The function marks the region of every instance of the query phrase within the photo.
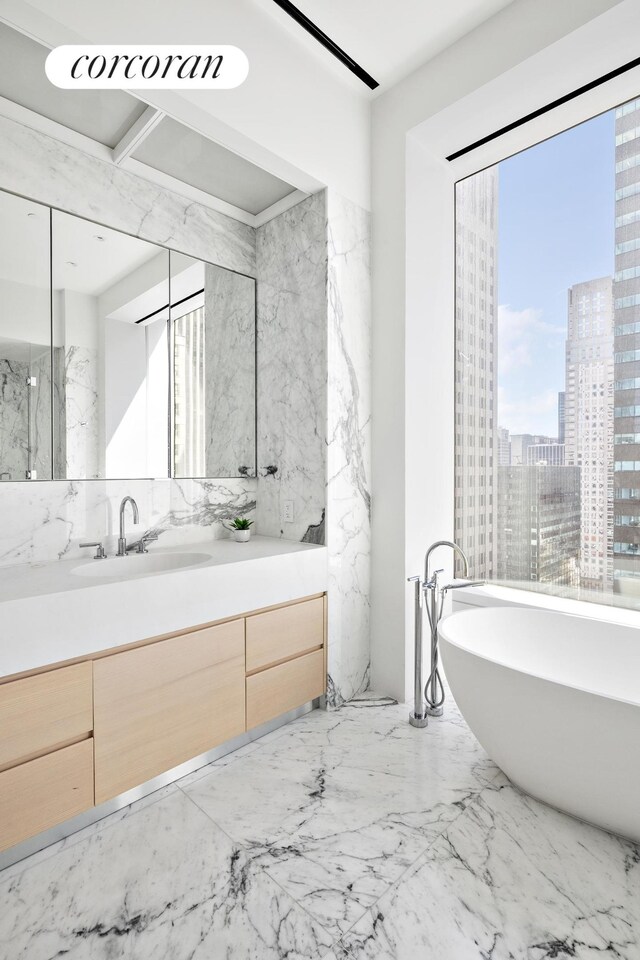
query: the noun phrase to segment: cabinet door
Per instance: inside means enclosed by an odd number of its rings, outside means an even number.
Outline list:
[[[0,770],[9,767],[87,736],[93,728],[92,691],[92,663],[87,662],[0,684]]]
[[[247,617],[246,632],[247,672],[251,673],[322,647],[324,640],[324,605],[321,597]]]
[[[247,677],[247,728],[251,729],[292,709],[302,705],[325,693],[324,651],[320,650],[286,662]]]
[[[78,743],[17,766],[0,773],[0,851],[54,826],[89,809],[93,804],[93,745],[90,738]]]
[[[94,662],[94,721],[96,805],[150,779],[196,756],[245,731],[245,697],[244,620],[238,620],[107,657]]]

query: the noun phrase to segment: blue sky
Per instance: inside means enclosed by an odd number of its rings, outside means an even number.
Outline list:
[[[564,389],[564,350],[567,320],[567,290],[575,283],[613,274],[614,264],[614,218],[615,170],[614,111],[609,112],[499,163],[498,237],[499,369],[498,422],[512,431],[557,435],[557,391]]]

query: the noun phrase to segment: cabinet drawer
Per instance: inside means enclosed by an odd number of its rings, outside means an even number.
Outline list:
[[[0,685],[0,770],[53,749],[90,733],[93,726],[92,695],[92,663],[86,662]]]
[[[285,712],[324,694],[325,690],[324,661],[324,651],[319,650],[263,671],[247,678],[247,728],[251,729]]]
[[[100,803],[148,780],[244,732],[245,728],[244,653],[244,621],[240,620],[208,628],[101,659],[94,663],[95,737],[95,769],[96,803]]]
[[[0,775],[0,849],[5,849],[77,815],[93,806],[93,741],[88,739],[4,771]]]
[[[270,665],[302,654],[321,647],[324,641],[324,605],[322,597],[248,617],[246,621],[246,653],[248,673],[263,669]]]

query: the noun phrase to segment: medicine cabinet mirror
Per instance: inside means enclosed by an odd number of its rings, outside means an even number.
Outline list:
[[[227,477],[255,475],[256,390],[255,283],[254,279],[8,193],[0,194],[0,480]]]

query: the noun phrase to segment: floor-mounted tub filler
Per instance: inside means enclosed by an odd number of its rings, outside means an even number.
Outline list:
[[[468,560],[463,550],[454,541],[440,540],[430,545],[425,555],[424,566],[424,578],[417,576],[408,578],[408,582],[414,583],[414,709],[410,712],[409,721],[414,727],[423,728],[427,726],[429,716],[442,716],[445,694],[439,671],[438,638],[438,626],[443,615],[445,598],[448,591],[463,587],[482,585],[483,581],[469,581],[468,576]],[[442,584],[440,577],[444,569],[431,570],[431,556],[438,548],[449,547],[462,561],[464,579],[454,579]],[[430,631],[430,666],[428,678],[423,687],[423,631],[425,606],[426,607]]]
[[[515,784],[533,796],[569,814],[636,841],[640,841],[640,631],[632,627],[604,623],[584,617],[521,607],[490,607],[455,614],[440,624],[441,650],[448,683],[465,720],[485,750]]]

